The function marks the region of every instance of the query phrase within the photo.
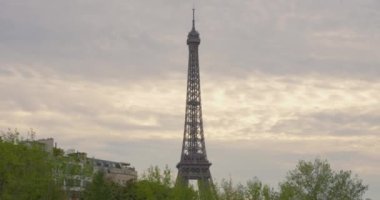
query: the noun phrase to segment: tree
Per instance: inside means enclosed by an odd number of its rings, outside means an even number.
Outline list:
[[[135,199],[160,200],[160,199],[164,200],[168,199],[179,200],[194,200],[199,199],[199,194],[190,186],[184,185],[180,183],[176,184],[172,177],[172,171],[166,166],[162,173],[158,166],[154,166],[156,167],[151,167],[143,174],[141,179],[135,183],[136,194],[138,198]]]
[[[356,176],[352,177],[352,171],[342,171],[336,172],[332,170],[328,162],[324,160],[317,159],[313,162],[300,161],[295,169],[289,172],[284,182],[280,183],[280,200],[325,200],[329,199],[340,200],[362,200],[364,194],[368,187],[362,183],[362,181]]]
[[[171,199],[176,200],[198,200],[199,198],[199,194],[194,190],[192,186],[188,186],[183,184],[182,182],[178,182],[173,188],[171,194]]]
[[[222,180],[221,185],[221,194],[219,195],[219,199],[224,200],[277,200],[278,198],[278,194],[271,188],[267,185],[264,184],[256,177],[251,180],[248,181],[246,185],[239,184],[235,185],[233,184],[231,179],[227,181],[226,180]]]
[[[125,185],[119,185],[109,181],[104,178],[104,173],[99,173],[94,176],[92,183],[87,186],[84,192],[83,198],[86,200],[96,200],[100,199],[117,200],[165,200],[169,199],[178,200],[197,200],[198,198],[197,192],[193,190],[193,188],[183,185],[175,185],[171,175],[171,170],[167,167],[162,171],[157,167],[149,167],[139,180],[129,182]]]
[[[114,199],[113,196],[113,191],[111,183],[107,182],[104,177],[104,173],[102,172],[97,172],[93,177],[92,183],[88,185],[88,186],[84,192],[83,198],[86,200],[103,200],[105,199],[110,200]]]
[[[219,198],[222,200],[244,200],[245,187],[243,185],[239,184],[235,187],[233,183],[231,178],[228,180],[223,179],[221,183],[221,190],[222,190]]]
[[[251,200],[275,200],[278,198],[278,194],[271,188],[267,185],[264,184],[256,177],[251,180],[248,181],[247,184],[245,191],[245,195],[246,199]]]
[[[15,199],[64,199],[64,194],[59,183],[55,179],[53,175],[53,158],[46,152],[40,144],[31,140],[24,140],[20,139],[20,133],[16,130],[8,130],[6,133],[2,132],[0,138],[0,199],[8,200]]]

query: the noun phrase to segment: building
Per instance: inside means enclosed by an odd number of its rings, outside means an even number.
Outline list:
[[[59,179],[63,181],[63,188],[66,192],[67,195],[70,200],[80,199],[82,193],[85,189],[87,185],[88,185],[92,182],[92,178],[94,173],[93,166],[91,161],[92,160],[88,158],[86,153],[80,152],[75,152],[75,150],[70,149],[65,152],[61,166],[58,167],[58,172],[57,177],[62,177]]]
[[[96,159],[94,157],[93,161],[92,159],[93,163],[94,171],[95,173],[100,171],[104,172],[105,176],[106,179],[118,184],[122,185],[126,185],[128,182],[132,181],[137,180],[137,173],[135,169],[136,168],[130,167],[130,163],[118,162]]]
[[[43,145],[46,152],[52,153],[53,152],[54,144],[54,139],[52,138],[47,138],[45,139],[40,139],[35,142],[37,142]]]
[[[42,145],[45,150],[56,159],[57,163],[54,170],[54,174],[56,181],[61,182],[64,190],[70,200],[82,199],[80,198],[87,185],[91,184],[93,175],[100,171],[104,172],[105,179],[121,185],[125,185],[131,181],[137,180],[137,173],[135,168],[131,167],[129,163],[111,161],[93,158],[89,158],[86,153],[77,151],[74,149],[69,149],[65,151],[56,147],[53,138],[49,138],[45,139],[42,139],[35,141]]]

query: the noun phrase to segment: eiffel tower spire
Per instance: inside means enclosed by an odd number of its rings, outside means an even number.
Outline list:
[[[191,9],[193,10],[193,16],[192,25],[192,29],[196,30],[195,29],[195,8]]]
[[[200,189],[200,181],[203,185],[208,186],[212,185],[212,179],[210,169],[211,163],[208,161],[207,156],[205,142],[203,127],[201,98],[200,81],[198,50],[200,43],[199,33],[195,30],[194,8],[193,10],[193,21],[192,30],[188,33],[187,43],[189,50],[188,72],[187,83],[186,108],[183,141],[180,161],[177,165],[178,171],[177,180],[187,185],[190,180],[198,180],[198,186]]]

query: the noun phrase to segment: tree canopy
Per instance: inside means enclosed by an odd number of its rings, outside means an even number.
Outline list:
[[[280,199],[283,200],[302,199],[311,200],[324,200],[328,199],[341,200],[362,200],[365,192],[368,188],[357,176],[353,176],[351,171],[335,171],[331,169],[330,165],[326,160],[316,159],[314,162],[300,161],[295,169],[289,172],[284,182],[280,183]]]
[[[300,160],[295,169],[289,171],[287,176],[284,181],[279,184],[279,191],[263,183],[256,177],[248,181],[245,185],[241,184],[233,184],[232,180],[222,180],[219,186],[216,184],[216,196],[211,193],[202,195],[202,191],[196,190],[192,187],[188,187],[174,184],[170,171],[167,167],[163,172],[157,167],[151,167],[142,175],[141,179],[123,186],[108,183],[103,181],[93,182],[96,186],[89,186],[88,191],[93,190],[94,193],[105,190],[94,188],[104,187],[109,189],[102,194],[109,194],[108,199],[149,200],[162,200],[166,199],[183,200],[211,200],[215,199],[224,200],[331,200],[362,200],[364,194],[368,188],[357,176],[353,176],[351,171],[334,171],[326,160],[317,159],[313,162]],[[91,200],[101,199],[100,195],[95,198],[84,198]],[[96,179],[100,178],[98,174]]]
[[[52,157],[46,153],[41,145],[30,140],[21,140],[17,131],[8,130],[8,132],[1,134],[0,145],[0,199],[4,200],[27,199],[39,199],[43,200],[58,199],[64,199],[64,194],[59,183],[55,179],[53,175],[53,167],[54,162]]]
[[[121,185],[111,182],[105,178],[102,171],[93,175],[92,182],[88,184],[80,198],[84,200],[210,200],[329,200],[362,200],[364,195],[368,188],[357,175],[353,175],[351,171],[333,170],[327,160],[316,159],[312,161],[299,161],[295,168],[289,172],[283,181],[279,183],[278,190],[263,183],[256,177],[250,180],[245,184],[233,184],[232,179],[222,181],[210,190],[210,187],[201,187],[197,190],[191,186],[182,185],[180,181],[176,184],[170,169],[166,166],[163,171],[157,167],[151,167],[137,180]],[[53,149],[51,153],[46,152],[41,144],[34,141],[34,132],[30,132],[28,138],[21,138],[18,130],[10,130],[0,133],[0,199],[5,200],[35,200],[55,200],[66,199],[62,180],[71,174],[78,174],[78,170],[90,176],[94,173],[89,167],[79,168],[74,164],[81,156],[65,157],[62,149]]]

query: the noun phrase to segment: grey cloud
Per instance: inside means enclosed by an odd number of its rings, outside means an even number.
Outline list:
[[[372,109],[364,108],[351,108],[353,109],[337,110],[329,110],[306,114],[300,114],[296,115],[295,119],[281,120],[270,129],[274,132],[283,132],[291,134],[310,136],[311,135],[329,135],[336,136],[355,135],[359,136],[370,135],[380,136],[380,129],[378,125],[380,124],[380,116],[377,108]]]
[[[352,1],[289,1],[263,2],[259,1],[245,6],[235,18],[222,12],[220,18],[229,17],[236,20],[222,20],[223,27],[232,29],[226,30],[210,31],[210,38],[218,38],[225,37],[226,41],[218,41],[216,48],[206,51],[220,53],[223,63],[212,62],[212,70],[217,71],[221,68],[229,72],[242,70],[242,73],[253,70],[278,74],[293,74],[320,73],[325,75],[344,76],[369,76],[380,73],[374,66],[378,65],[379,60],[374,52],[378,52],[375,44],[379,42],[378,38],[372,34],[379,31],[378,22],[375,17],[368,17],[368,10],[373,14],[379,15],[372,2],[366,1],[360,3]],[[335,40],[329,42],[333,47],[318,42],[312,35],[318,33],[328,31],[338,31],[342,29],[363,36],[359,38],[351,38],[349,42],[359,45],[365,44],[364,50],[354,46],[349,46],[341,41]],[[323,60],[314,56],[316,54],[324,54],[328,52],[329,59]],[[284,23],[282,28],[277,27],[278,23]],[[337,39],[345,36],[338,33]],[[212,10],[221,10],[218,6]],[[365,20],[366,29],[362,27]],[[234,5],[231,9],[238,7]],[[370,31],[366,28],[372,27]]]
[[[142,111],[138,114],[133,112],[125,111],[117,115],[113,118],[109,119],[106,116],[105,118],[93,116],[91,118],[89,115],[87,120],[91,120],[89,124],[96,124],[118,132],[125,132],[127,133],[133,131],[158,133],[164,131],[177,131],[179,136],[181,131],[183,121],[182,116],[176,115],[166,114],[151,112]],[[129,116],[133,118],[138,118],[140,114],[140,120],[143,121],[147,118],[146,122],[150,118],[157,120],[157,124],[153,125],[140,125],[132,123],[127,120],[123,120],[123,116]]]
[[[0,68],[0,77],[3,76],[11,76],[12,75],[12,71],[8,69],[3,68],[5,69]]]
[[[173,66],[168,50],[170,43],[166,44],[163,34],[164,30],[155,24],[162,24],[162,17],[156,12],[150,12],[153,8],[146,7],[140,2],[115,1],[111,3],[98,1],[84,3],[80,1],[50,1],[24,2],[4,1],[0,18],[3,29],[0,36],[0,50],[2,55],[1,59],[3,63],[20,64],[30,67],[30,63],[40,63],[39,68],[55,68],[58,72],[81,75],[87,78],[104,77],[132,78],[138,75],[150,76],[160,71],[160,66],[174,70],[179,66]],[[157,21],[149,24],[152,19]]]
[[[178,106],[163,110],[144,103],[131,104],[127,103],[144,100],[134,96],[129,84],[125,85],[123,83],[112,86],[78,80],[52,77],[26,70],[13,71],[13,75],[0,79],[0,89],[2,96],[0,103],[0,115],[4,120],[0,122],[0,128],[14,127],[25,128],[31,127],[44,130],[52,133],[57,132],[69,134],[75,134],[75,132],[85,133],[95,129],[99,132],[113,132],[117,134],[124,133],[127,135],[136,134],[136,132],[142,132],[158,134],[161,132],[166,132],[177,131],[179,136],[183,127],[183,113],[173,113],[170,110]],[[151,90],[161,90],[166,94],[170,94],[173,89],[160,87],[150,88],[150,84],[144,84],[144,91],[148,92]],[[145,123],[153,120],[153,124]],[[138,95],[145,95],[143,91]],[[180,107],[185,106],[182,102]],[[145,100],[150,104],[149,100]]]
[[[168,73],[182,73],[186,67],[187,50],[185,43],[186,35],[190,28],[190,3],[180,3],[176,1],[122,1],[116,0],[108,2],[96,1],[48,1],[44,0],[24,2],[7,0],[2,1],[0,19],[0,64],[20,64],[26,67],[55,69],[59,73],[80,76],[90,79],[154,79],[166,77]],[[316,73],[337,76],[367,78],[378,76],[380,72],[376,67],[379,63],[377,47],[380,41],[377,36],[379,32],[379,5],[374,1],[302,1],[298,0],[286,1],[242,1],[238,2],[222,2],[218,1],[198,2],[197,25],[202,37],[201,52],[201,67],[204,72],[216,76],[242,76],[255,71],[274,74],[305,74]]]

